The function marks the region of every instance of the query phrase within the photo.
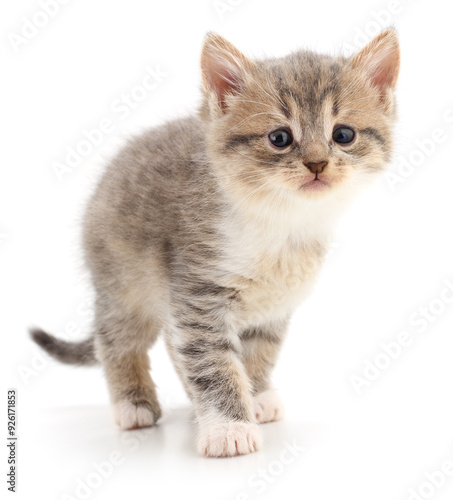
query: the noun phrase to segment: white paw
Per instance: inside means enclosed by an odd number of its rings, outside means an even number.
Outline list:
[[[276,390],[267,390],[254,397],[254,406],[255,416],[259,424],[260,423],[264,423],[282,420],[284,414],[284,410],[282,402]]]
[[[198,439],[197,448],[199,453],[207,457],[227,457],[248,454],[256,451],[260,449],[262,444],[262,437],[258,425],[250,423],[238,422],[228,422],[230,423],[215,424],[210,426],[202,427]]]
[[[126,430],[135,429],[152,426],[156,423],[157,419],[155,415],[151,409],[151,405],[148,403],[135,404],[129,401],[122,401],[113,405],[113,409],[115,422],[121,429]]]

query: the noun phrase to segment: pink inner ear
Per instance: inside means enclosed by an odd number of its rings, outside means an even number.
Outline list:
[[[239,64],[235,57],[231,54],[225,53],[218,53],[214,54],[207,51],[202,58],[202,66],[205,83],[209,90],[214,91],[217,96],[219,104],[222,109],[226,108],[225,98],[229,94],[233,94],[239,92],[244,80],[243,69]]]
[[[373,84],[383,90],[394,87],[396,83],[396,79],[398,72],[398,55],[391,52],[385,55],[380,61],[373,61],[368,73]]]
[[[223,109],[225,106],[225,96],[230,93],[234,93],[238,91],[241,84],[241,80],[238,75],[231,71],[226,67],[220,64],[213,64],[211,68],[210,67],[209,81],[213,89],[217,94],[219,102]]]
[[[387,90],[396,86],[399,70],[399,66],[400,62],[398,41],[396,35],[391,29],[380,34],[374,39],[363,49],[355,55],[353,61],[355,65],[365,71],[372,84],[378,88],[386,95]]]

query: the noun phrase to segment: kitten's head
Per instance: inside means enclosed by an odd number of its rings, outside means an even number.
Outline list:
[[[206,38],[201,60],[204,93],[205,97],[201,114],[207,125],[208,154],[227,185],[242,195],[261,197],[278,192],[287,196],[309,199],[323,199],[362,183],[382,170],[390,158],[392,147],[392,129],[395,119],[394,91],[399,69],[399,49],[397,37],[392,29],[380,34],[358,53],[350,58],[321,55],[306,51],[297,52],[283,58],[255,61],[249,59],[223,38],[211,33]]]

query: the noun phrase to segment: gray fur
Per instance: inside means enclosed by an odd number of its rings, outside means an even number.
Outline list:
[[[30,328],[30,334],[33,340],[49,354],[59,361],[67,364],[80,365],[93,365],[98,364],[94,351],[94,341],[93,337],[77,343],[64,341],[56,338],[50,335],[44,331],[38,328]]]

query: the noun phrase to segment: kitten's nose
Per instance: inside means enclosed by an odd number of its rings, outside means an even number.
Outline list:
[[[308,162],[303,164],[313,173],[317,174],[321,173],[327,164],[329,162],[325,161],[321,161],[317,162]]]

